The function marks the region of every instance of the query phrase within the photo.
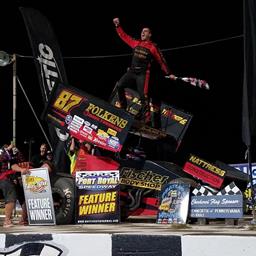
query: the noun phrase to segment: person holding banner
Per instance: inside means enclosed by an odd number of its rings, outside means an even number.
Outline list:
[[[79,150],[83,152],[85,154],[90,154],[92,150],[93,147],[92,144],[80,141],[79,142],[73,137],[71,137],[69,148],[68,155],[70,159],[71,164],[70,165],[70,172],[72,175],[75,169],[75,166]]]
[[[11,219],[13,212],[15,208],[15,204],[17,200],[17,192],[15,184],[11,178],[11,175],[16,173],[16,172],[20,173],[24,175],[29,173],[29,165],[24,163],[23,159],[22,154],[14,154],[16,148],[12,142],[10,145],[5,144],[0,151],[0,189],[2,190],[5,202],[5,217],[3,225],[4,228],[8,228],[14,226]],[[23,211],[22,218],[25,218],[26,214],[26,209],[24,201],[21,206]]]
[[[46,143],[42,143],[40,146],[40,151],[39,153],[32,156],[31,163],[34,168],[38,168],[41,167],[45,160],[47,160],[47,156],[48,146]]]
[[[133,49],[132,61],[130,66],[127,71],[116,84],[116,90],[119,97],[120,103],[120,108],[127,109],[127,104],[125,96],[125,88],[130,88],[134,83],[137,87],[137,91],[138,91],[142,107],[141,114],[144,114],[145,123],[149,123],[150,119],[149,105],[148,98],[149,86],[151,86],[152,77],[152,73],[156,71],[156,67],[158,64],[166,76],[173,80],[176,80],[176,76],[171,73],[165,59],[156,44],[151,41],[152,33],[151,29],[147,27],[144,27],[141,32],[141,39],[135,39],[125,33],[122,27],[121,27],[119,18],[114,18],[113,22],[116,28],[116,30],[120,38]]]

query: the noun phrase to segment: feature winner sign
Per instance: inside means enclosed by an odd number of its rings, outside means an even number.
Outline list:
[[[77,139],[90,142],[104,149],[116,152],[120,151],[125,140],[129,129],[133,121],[133,117],[121,109],[116,108],[105,102],[81,91],[76,88],[60,84],[54,87],[49,100],[47,108],[43,114],[46,120],[61,129],[64,130]]]
[[[119,200],[119,170],[113,170],[109,171],[82,171],[76,172],[77,201],[77,209],[76,220],[77,224],[92,223],[117,223],[120,221]]]
[[[220,188],[224,180],[225,175],[226,171],[194,155],[190,155],[189,159],[185,164],[183,168],[185,172],[186,172],[197,178],[198,178],[216,188]]]
[[[49,176],[47,168],[38,168],[36,169],[30,169],[31,173],[27,175],[22,175],[23,186],[25,195],[26,205],[28,216],[29,225],[55,225],[55,216],[51,188]]]

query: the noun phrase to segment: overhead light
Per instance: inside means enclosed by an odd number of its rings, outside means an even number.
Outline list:
[[[10,55],[3,51],[0,51],[0,66],[2,66],[2,67],[7,65],[11,63],[12,61],[12,59]]]

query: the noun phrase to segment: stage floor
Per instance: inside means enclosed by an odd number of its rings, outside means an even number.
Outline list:
[[[239,219],[237,225],[229,224],[225,224],[225,220],[210,220],[209,224],[205,225],[196,223],[194,224],[179,225],[169,224],[156,224],[153,217],[144,218],[138,217],[129,218],[127,221],[116,224],[85,224],[47,226],[24,226],[16,225],[10,228],[3,228],[2,226],[3,218],[0,219],[0,233],[4,234],[12,233],[35,234],[42,233],[40,234],[73,233],[102,234],[120,234],[153,235],[203,235],[201,234],[210,235],[223,235],[256,236],[256,225],[251,224],[252,216],[248,216],[242,219]],[[15,218],[14,223],[19,222]]]

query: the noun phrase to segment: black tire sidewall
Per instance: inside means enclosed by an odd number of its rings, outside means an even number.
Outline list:
[[[75,202],[75,189],[74,180],[73,178],[63,177],[59,176],[61,177],[56,177],[52,180],[54,180],[52,184],[52,193],[54,198],[54,194],[55,195],[60,198],[61,198],[61,203],[57,210],[55,212],[56,224],[60,225],[61,224],[69,224],[74,223]]]

